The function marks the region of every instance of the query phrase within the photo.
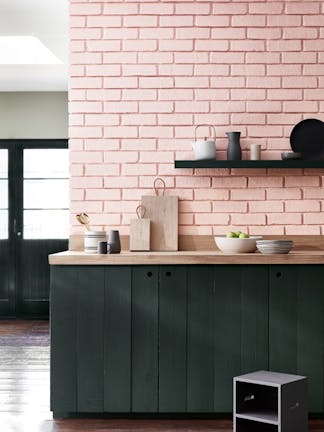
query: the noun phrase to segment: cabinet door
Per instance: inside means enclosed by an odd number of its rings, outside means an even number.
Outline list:
[[[78,283],[77,266],[51,266],[50,306],[51,344],[50,371],[50,388],[51,410],[55,413],[77,412],[77,398],[76,385],[77,381],[76,366],[76,357],[77,311],[76,307],[77,301],[77,287]]]
[[[313,412],[322,413],[324,401],[323,389],[324,345],[324,267],[320,265],[301,265],[297,266],[270,266],[270,286],[269,347],[270,353],[269,357],[271,370],[281,372],[304,375],[309,378],[309,410]]]
[[[214,328],[214,337],[213,341],[214,351],[214,408],[216,412],[232,412],[232,387],[233,377],[245,373],[268,368],[268,266],[252,265],[224,265],[215,267]]]
[[[159,302],[159,412],[186,412],[187,407],[186,394],[186,388],[187,340],[187,269],[183,266],[160,266],[160,273]]]
[[[105,309],[103,342],[104,340],[104,410],[107,412],[130,412],[131,408],[131,299],[131,267],[121,266],[110,266],[105,268],[105,284],[104,301]]]
[[[159,266],[134,266],[132,270],[132,412],[158,412],[158,298]]]
[[[214,314],[213,312],[214,290],[214,270],[213,266],[188,266],[188,301],[187,348],[187,408],[188,412],[212,412],[214,408],[214,360],[213,331]]]

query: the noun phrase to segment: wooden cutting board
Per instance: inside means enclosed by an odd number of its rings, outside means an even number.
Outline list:
[[[146,216],[151,220],[150,250],[155,251],[178,251],[178,196],[142,196],[142,204],[146,209]]]
[[[162,196],[142,196],[142,204],[146,210],[146,214],[145,216],[151,220],[150,250],[155,251],[178,251],[178,196]]]

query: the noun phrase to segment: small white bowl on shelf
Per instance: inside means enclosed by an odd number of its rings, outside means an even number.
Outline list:
[[[256,241],[262,239],[262,236],[251,236],[247,238],[228,237],[224,236],[216,236],[214,237],[216,245],[221,252],[226,253],[233,253],[231,254],[240,253],[250,253],[255,252],[257,248],[256,245]]]
[[[256,242],[257,246],[257,249],[263,254],[285,254],[289,253],[293,246],[293,241],[291,240],[261,240]]]

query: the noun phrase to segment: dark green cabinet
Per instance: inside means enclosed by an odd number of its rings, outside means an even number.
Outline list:
[[[51,407],[55,415],[92,412],[97,413],[224,413],[232,412],[232,376],[263,369],[308,375],[310,379],[310,408],[312,412],[323,412],[324,331],[324,266],[224,265],[152,266],[51,266]]]
[[[271,370],[282,372],[288,371],[293,374],[306,375],[309,379],[309,408],[311,412],[323,413],[324,409],[324,285],[324,267],[315,265],[284,266],[270,266],[269,328],[269,342],[270,350],[269,365]]]

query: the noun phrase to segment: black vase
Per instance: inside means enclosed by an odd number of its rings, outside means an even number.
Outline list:
[[[120,253],[121,249],[120,239],[119,232],[118,230],[112,230],[109,232],[109,236],[107,244],[108,246],[108,253],[111,254],[115,254]]]
[[[242,152],[240,144],[240,132],[225,132],[228,137],[227,158],[227,160],[241,160],[242,158]]]

